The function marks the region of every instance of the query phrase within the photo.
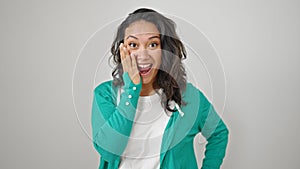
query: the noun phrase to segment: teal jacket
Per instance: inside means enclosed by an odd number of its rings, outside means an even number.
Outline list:
[[[219,169],[224,158],[228,141],[228,129],[222,120],[215,111],[212,104],[208,101],[204,94],[191,84],[188,83],[185,91],[182,93],[183,99],[187,104],[176,109],[177,111],[172,114],[164,131],[160,156],[160,167],[163,169],[196,169],[198,168],[193,146],[194,136],[200,132],[206,138],[207,142],[205,152],[205,157],[202,164],[202,169]],[[100,155],[100,162],[99,169],[117,169],[119,165],[122,153],[125,150],[132,127],[140,92],[142,87],[141,83],[136,85],[131,81],[127,73],[123,74],[124,84],[123,91],[118,102],[118,88],[113,86],[112,81],[107,81],[97,86],[94,90],[94,97],[92,107],[92,121],[93,143],[95,148]]]

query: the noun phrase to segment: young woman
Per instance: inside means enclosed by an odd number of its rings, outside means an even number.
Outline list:
[[[113,59],[116,64],[112,74],[114,80],[103,82],[94,89],[94,98],[92,110],[92,123],[94,148],[101,154],[99,169],[149,169],[198,169],[193,144],[194,137],[200,132],[207,140],[205,155],[202,165],[202,169],[215,169],[220,168],[225,154],[228,141],[228,129],[215,111],[212,104],[208,101],[204,94],[190,83],[186,82],[186,73],[181,61],[186,57],[185,48],[176,33],[174,22],[161,14],[151,9],[141,8],[130,14],[119,26],[116,37],[112,45],[111,51]]]

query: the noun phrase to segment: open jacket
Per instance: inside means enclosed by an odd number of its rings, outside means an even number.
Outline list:
[[[196,169],[198,168],[193,146],[194,136],[200,132],[206,138],[207,142],[205,152],[205,157],[202,164],[202,169],[219,169],[224,158],[228,141],[228,129],[216,112],[212,105],[207,99],[204,94],[191,84],[187,83],[186,90],[181,94],[186,105],[179,107],[176,103],[175,110],[172,114],[164,131],[161,147],[160,160],[160,168],[165,169]],[[120,163],[121,156],[126,147],[132,127],[140,92],[142,87],[142,83],[135,85],[130,79],[127,72],[123,74],[124,85],[123,90],[118,100],[118,88],[113,85],[111,81],[107,81],[97,86],[94,90],[94,96],[92,108],[92,119],[93,141],[94,147],[100,155],[100,162],[99,169],[117,169]]]

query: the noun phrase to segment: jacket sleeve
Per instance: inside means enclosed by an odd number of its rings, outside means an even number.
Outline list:
[[[117,165],[123,152],[126,147],[128,140],[132,127],[133,121],[136,111],[139,96],[141,88],[141,83],[136,85],[131,81],[129,76],[126,71],[123,75],[124,84],[123,88],[125,92],[122,92],[120,96],[120,100],[118,104],[116,102],[116,95],[113,91],[112,84],[104,83],[98,86],[94,91],[94,95],[92,107],[92,121],[93,143],[95,148],[101,156],[101,163],[107,162],[110,166],[111,164]]]
[[[224,156],[225,156],[227,144],[228,142],[228,133],[229,133],[228,129],[221,118],[219,116],[216,112],[213,106],[207,99],[203,94],[204,93],[200,92],[200,103],[199,112],[200,114],[199,127],[202,134],[206,139],[207,141],[205,152],[205,156],[203,160],[202,167],[202,169],[219,169],[223,161]]]

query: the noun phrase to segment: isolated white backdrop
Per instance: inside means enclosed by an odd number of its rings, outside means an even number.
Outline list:
[[[212,42],[216,48],[224,66],[227,83],[227,97],[223,117],[230,130],[230,137],[228,150],[222,169],[248,169],[259,168],[266,169],[283,168],[296,169],[300,168],[299,153],[300,149],[299,122],[300,114],[299,110],[300,80],[299,72],[300,50],[299,46],[300,14],[299,8],[300,2],[290,0],[284,1],[256,1],[239,1],[235,0],[223,1],[146,1],[142,0],[122,1],[72,1],[68,0],[58,1],[46,1],[42,0],[20,1],[0,1],[1,16],[0,39],[0,75],[1,79],[0,88],[0,103],[1,159],[0,168],[97,168],[99,158],[90,141],[78,122],[74,109],[72,97],[72,76],[78,53],[88,38],[100,27],[114,19],[123,17],[138,7],[151,7],[160,12],[178,16],[187,20],[201,30]],[[203,87],[205,93],[210,94],[210,88]]]

